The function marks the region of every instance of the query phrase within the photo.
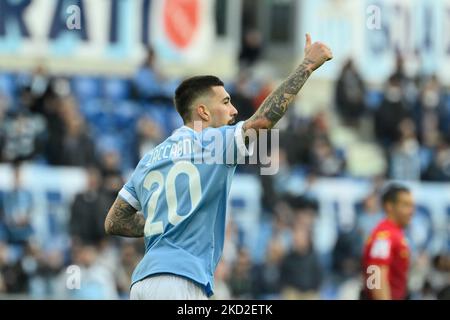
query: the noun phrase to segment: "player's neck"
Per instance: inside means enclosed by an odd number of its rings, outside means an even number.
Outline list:
[[[198,120],[194,121],[192,121],[184,124],[184,126],[189,128],[197,132],[201,132],[202,131],[209,126],[208,125],[206,122]]]
[[[402,229],[404,228],[394,217],[387,215],[387,220],[392,223],[399,228]]]

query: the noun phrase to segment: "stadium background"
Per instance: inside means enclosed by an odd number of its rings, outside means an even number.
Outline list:
[[[450,35],[450,1],[330,0],[108,0],[90,1],[24,0],[20,1],[0,0],[0,299],[30,298],[69,299],[127,299],[130,275],[143,250],[143,241],[108,237],[103,234],[103,221],[109,207],[141,155],[170,134],[181,122],[171,103],[172,92],[181,79],[193,74],[212,73],[223,78],[242,119],[248,118],[275,85],[302,59],[304,32],[311,32],[312,38],[329,44],[335,58],[311,77],[285,118],[279,123],[281,146],[271,152],[281,168],[276,176],[260,176],[256,166],[240,166],[233,182],[224,255],[216,273],[217,299],[357,299],[361,285],[360,257],[364,240],[382,216],[378,196],[383,184],[390,180],[402,181],[412,188],[418,206],[408,234],[413,253],[409,285],[412,299],[449,298],[450,200]],[[80,275],[80,289],[73,289],[73,276]]]

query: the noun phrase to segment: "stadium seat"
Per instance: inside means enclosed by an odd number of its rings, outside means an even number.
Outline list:
[[[130,87],[131,85],[128,79],[120,78],[104,78],[102,80],[103,98],[110,100],[121,100],[128,99],[130,95]]]
[[[77,99],[82,102],[92,99],[99,98],[101,91],[100,81],[97,77],[83,76],[75,76],[71,82],[72,87],[72,91]]]
[[[0,95],[3,95],[11,99],[14,99],[17,92],[15,77],[13,74],[7,73],[1,73],[0,76]]]
[[[371,110],[375,110],[379,107],[383,100],[384,95],[382,91],[380,90],[368,90],[366,93],[365,100],[367,108]]]

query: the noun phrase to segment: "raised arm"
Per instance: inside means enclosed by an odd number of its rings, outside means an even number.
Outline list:
[[[105,230],[107,234],[111,235],[115,235],[127,237],[144,237],[144,232],[145,220],[143,215],[137,212],[137,210],[130,205],[119,197],[118,196],[109,211],[105,220]]]
[[[309,34],[306,34],[305,56],[303,61],[294,72],[289,75],[288,78],[267,97],[252,117],[251,117],[244,123],[243,128],[245,131],[251,128],[256,130],[261,129],[270,129],[277,123],[286,112],[289,106],[313,71],[320,67],[324,63],[332,58],[332,54],[330,49],[325,44],[318,42],[311,44],[311,38]]]

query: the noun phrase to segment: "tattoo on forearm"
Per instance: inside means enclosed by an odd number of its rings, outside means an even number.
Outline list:
[[[109,212],[106,218],[105,223],[105,229],[108,234],[112,235],[116,235],[130,237],[144,237],[144,232],[145,220],[143,215],[139,213],[125,201],[119,198],[117,198]]]
[[[269,128],[272,128],[281,118],[286,112],[289,106],[306,81],[312,73],[312,69],[313,61],[309,59],[305,59],[301,65],[272,93],[268,96],[256,112],[248,121],[253,122],[258,122],[262,121],[265,122],[269,121]]]

